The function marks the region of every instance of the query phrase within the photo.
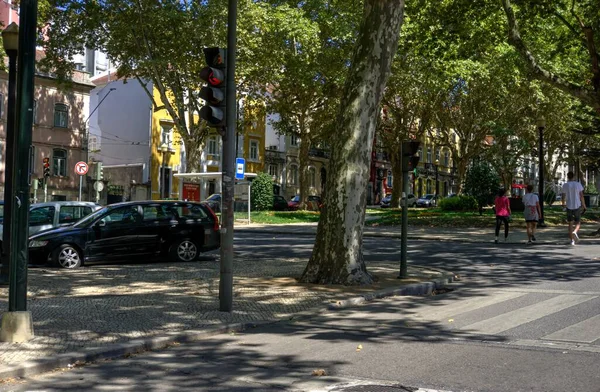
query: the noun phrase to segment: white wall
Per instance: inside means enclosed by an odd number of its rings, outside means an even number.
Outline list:
[[[151,103],[144,90],[137,81],[130,81],[126,83],[122,81],[113,81],[104,86],[98,87],[90,92],[90,110],[92,114],[89,121],[89,129],[90,137],[95,136],[99,139],[100,152],[90,152],[90,158],[101,162],[105,165],[115,165],[139,163],[145,164],[144,180],[148,182],[150,161],[149,157],[151,129]]]
[[[286,151],[285,136],[277,133],[274,129],[272,125],[272,121],[278,121],[280,117],[278,113],[273,114],[268,114],[266,118],[266,131],[265,148],[267,149],[271,146],[278,146],[277,151]]]

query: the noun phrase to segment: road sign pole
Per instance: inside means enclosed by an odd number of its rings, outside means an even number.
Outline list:
[[[82,181],[83,176],[80,175],[79,178],[79,194],[78,201],[82,201],[82,185],[83,179]]]

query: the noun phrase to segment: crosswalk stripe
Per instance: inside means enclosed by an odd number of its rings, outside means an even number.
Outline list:
[[[512,311],[481,321],[465,326],[460,329],[485,334],[496,334],[544,317],[562,310],[596,298],[598,296],[572,295],[561,295],[544,301]]]
[[[418,315],[421,318],[428,320],[440,320],[466,312],[479,309],[524,296],[530,293],[516,292],[502,292],[500,293],[491,293],[491,295],[484,297],[475,297],[468,299],[453,302],[446,305],[441,305],[431,306],[421,311]]]
[[[600,339],[600,315],[598,315],[582,321],[543,337],[541,338],[545,340],[551,340],[575,342],[590,343]]]

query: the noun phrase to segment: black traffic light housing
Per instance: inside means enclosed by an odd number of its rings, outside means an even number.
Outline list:
[[[417,167],[420,158],[418,154],[420,143],[419,141],[406,141],[402,143],[402,170],[406,172],[412,171]]]
[[[200,71],[200,78],[208,84],[200,89],[199,97],[205,101],[205,105],[201,108],[199,114],[201,118],[207,121],[209,126],[218,128],[226,126],[226,76],[227,72],[226,67],[226,50],[218,47],[212,47],[203,49],[207,66]]]
[[[50,165],[49,158],[47,157],[45,158],[43,158],[43,177],[47,179],[50,175]]]

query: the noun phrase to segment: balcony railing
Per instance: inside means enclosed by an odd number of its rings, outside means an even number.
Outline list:
[[[309,152],[309,156],[319,158],[323,158],[328,159],[330,158],[330,154],[328,150],[317,148],[310,148]]]
[[[272,150],[265,150],[265,163],[276,164],[285,164],[286,161],[285,152],[278,151]]]

